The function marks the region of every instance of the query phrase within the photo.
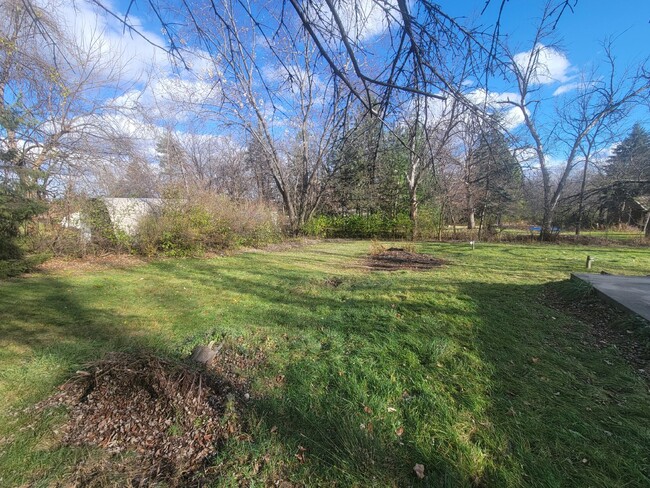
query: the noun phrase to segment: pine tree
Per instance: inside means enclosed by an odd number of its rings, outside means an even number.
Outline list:
[[[482,223],[487,219],[493,218],[499,225],[503,212],[513,203],[520,199],[523,176],[521,168],[508,145],[507,141],[501,132],[497,130],[489,130],[482,136],[473,156],[476,162],[476,177],[473,182],[477,190],[477,201]]]
[[[633,198],[650,193],[650,133],[640,125],[636,123],[627,137],[615,147],[614,153],[609,159],[605,169],[605,173],[608,181],[602,193],[603,207],[607,209],[607,220],[611,223],[624,223],[629,220],[628,201]]]
[[[13,142],[13,135],[18,127],[24,122],[18,110],[0,107],[0,242],[0,259],[19,259],[22,254],[18,241],[21,231],[21,226],[33,217],[45,211],[46,206],[42,199],[37,198],[39,188],[37,183],[38,179],[38,173],[25,167],[22,163],[20,153]]]
[[[650,180],[650,133],[646,130],[637,122],[633,127],[629,135],[619,144],[614,148],[614,153],[609,159],[606,169],[606,174],[614,181],[623,181],[638,182],[646,180]]]

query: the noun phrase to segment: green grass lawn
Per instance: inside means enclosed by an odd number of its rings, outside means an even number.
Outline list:
[[[228,442],[213,463],[221,477],[216,486],[268,486],[281,479],[308,486],[501,486],[650,487],[650,393],[647,385],[621,357],[615,347],[597,348],[586,324],[546,306],[541,294],[550,283],[566,281],[571,271],[583,270],[587,253],[596,258],[594,271],[650,275],[650,253],[647,249],[528,245],[479,245],[473,252],[467,244],[420,244],[416,250],[449,260],[445,267],[425,272],[370,272],[358,265],[370,247],[368,242],[327,242],[300,249],[275,253],[253,252],[225,258],[166,260],[129,268],[93,272],[59,271],[0,281],[0,486],[53,486],[68,474],[79,460],[91,455],[93,450],[58,446],[55,432],[63,417],[58,411],[37,420],[18,411],[48,396],[81,365],[109,351],[147,350],[174,357],[185,357],[196,343],[224,337],[245,351],[261,347],[268,357],[265,365],[253,371],[252,398],[243,418],[249,435]],[[425,479],[419,481],[412,471],[416,462],[425,465]],[[295,457],[301,445],[304,449],[304,463]],[[333,277],[342,283],[331,287]]]

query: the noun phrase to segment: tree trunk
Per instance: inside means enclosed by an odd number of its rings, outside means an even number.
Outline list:
[[[549,208],[545,208],[542,223],[540,237],[540,241],[549,241],[553,239],[552,223],[553,211]]]
[[[474,208],[469,208],[468,211],[468,223],[467,228],[471,230],[475,228],[476,227],[475,220],[475,212]]]
[[[410,197],[409,214],[410,219],[412,224],[411,233],[411,240],[414,241],[417,239],[418,235],[417,227],[418,217],[418,206],[417,191],[411,191]]]
[[[582,176],[581,187],[579,197],[579,201],[577,217],[575,232],[575,236],[580,235],[581,229],[582,218],[584,209],[584,196],[586,185],[587,173],[589,160],[586,157],[585,159]]]

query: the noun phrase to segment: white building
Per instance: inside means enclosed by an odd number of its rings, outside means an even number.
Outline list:
[[[130,236],[136,235],[138,226],[143,218],[162,206],[164,200],[157,198],[108,198],[104,197],[96,199],[105,205],[111,223],[115,231],[121,231]],[[60,221],[63,227],[79,229],[84,241],[89,241],[92,236],[92,225],[84,219],[82,212],[74,212]]]

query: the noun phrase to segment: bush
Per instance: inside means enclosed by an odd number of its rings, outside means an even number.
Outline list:
[[[437,239],[442,225],[440,211],[439,209],[426,206],[421,206],[418,211],[417,238],[425,240]]]
[[[8,181],[0,182],[0,259],[7,260],[21,259],[24,251],[21,239],[24,233],[24,225],[36,215],[44,212],[47,208],[44,202],[29,197],[26,188],[15,182]]]
[[[47,254],[38,254],[36,255],[31,255],[23,257],[19,259],[6,259],[0,260],[0,279],[3,279],[20,275],[29,272],[48,259],[51,256]]]
[[[32,221],[29,226],[30,231],[26,241],[31,252],[42,253],[49,253],[55,256],[66,256],[81,257],[109,252],[116,253],[127,253],[133,251],[133,237],[121,230],[114,227],[105,203],[100,199],[90,199],[82,197],[70,197],[64,200],[52,202],[47,213]],[[68,225],[63,223],[67,221]]]
[[[276,213],[264,204],[257,202],[235,202],[223,196],[203,192],[194,194],[187,199],[175,198],[166,198],[163,206],[156,212],[148,216],[139,224],[136,239],[136,249],[145,255],[163,254],[169,256],[188,256],[197,255],[209,250],[218,250],[229,249],[247,245],[254,246],[281,240],[280,222]]]
[[[404,213],[397,214],[394,218],[384,214],[376,213],[365,216],[360,215],[342,216],[332,216],[320,215],[309,220],[301,231],[306,235],[327,238],[393,238],[404,239],[409,237],[412,231],[412,224],[408,215]]]

